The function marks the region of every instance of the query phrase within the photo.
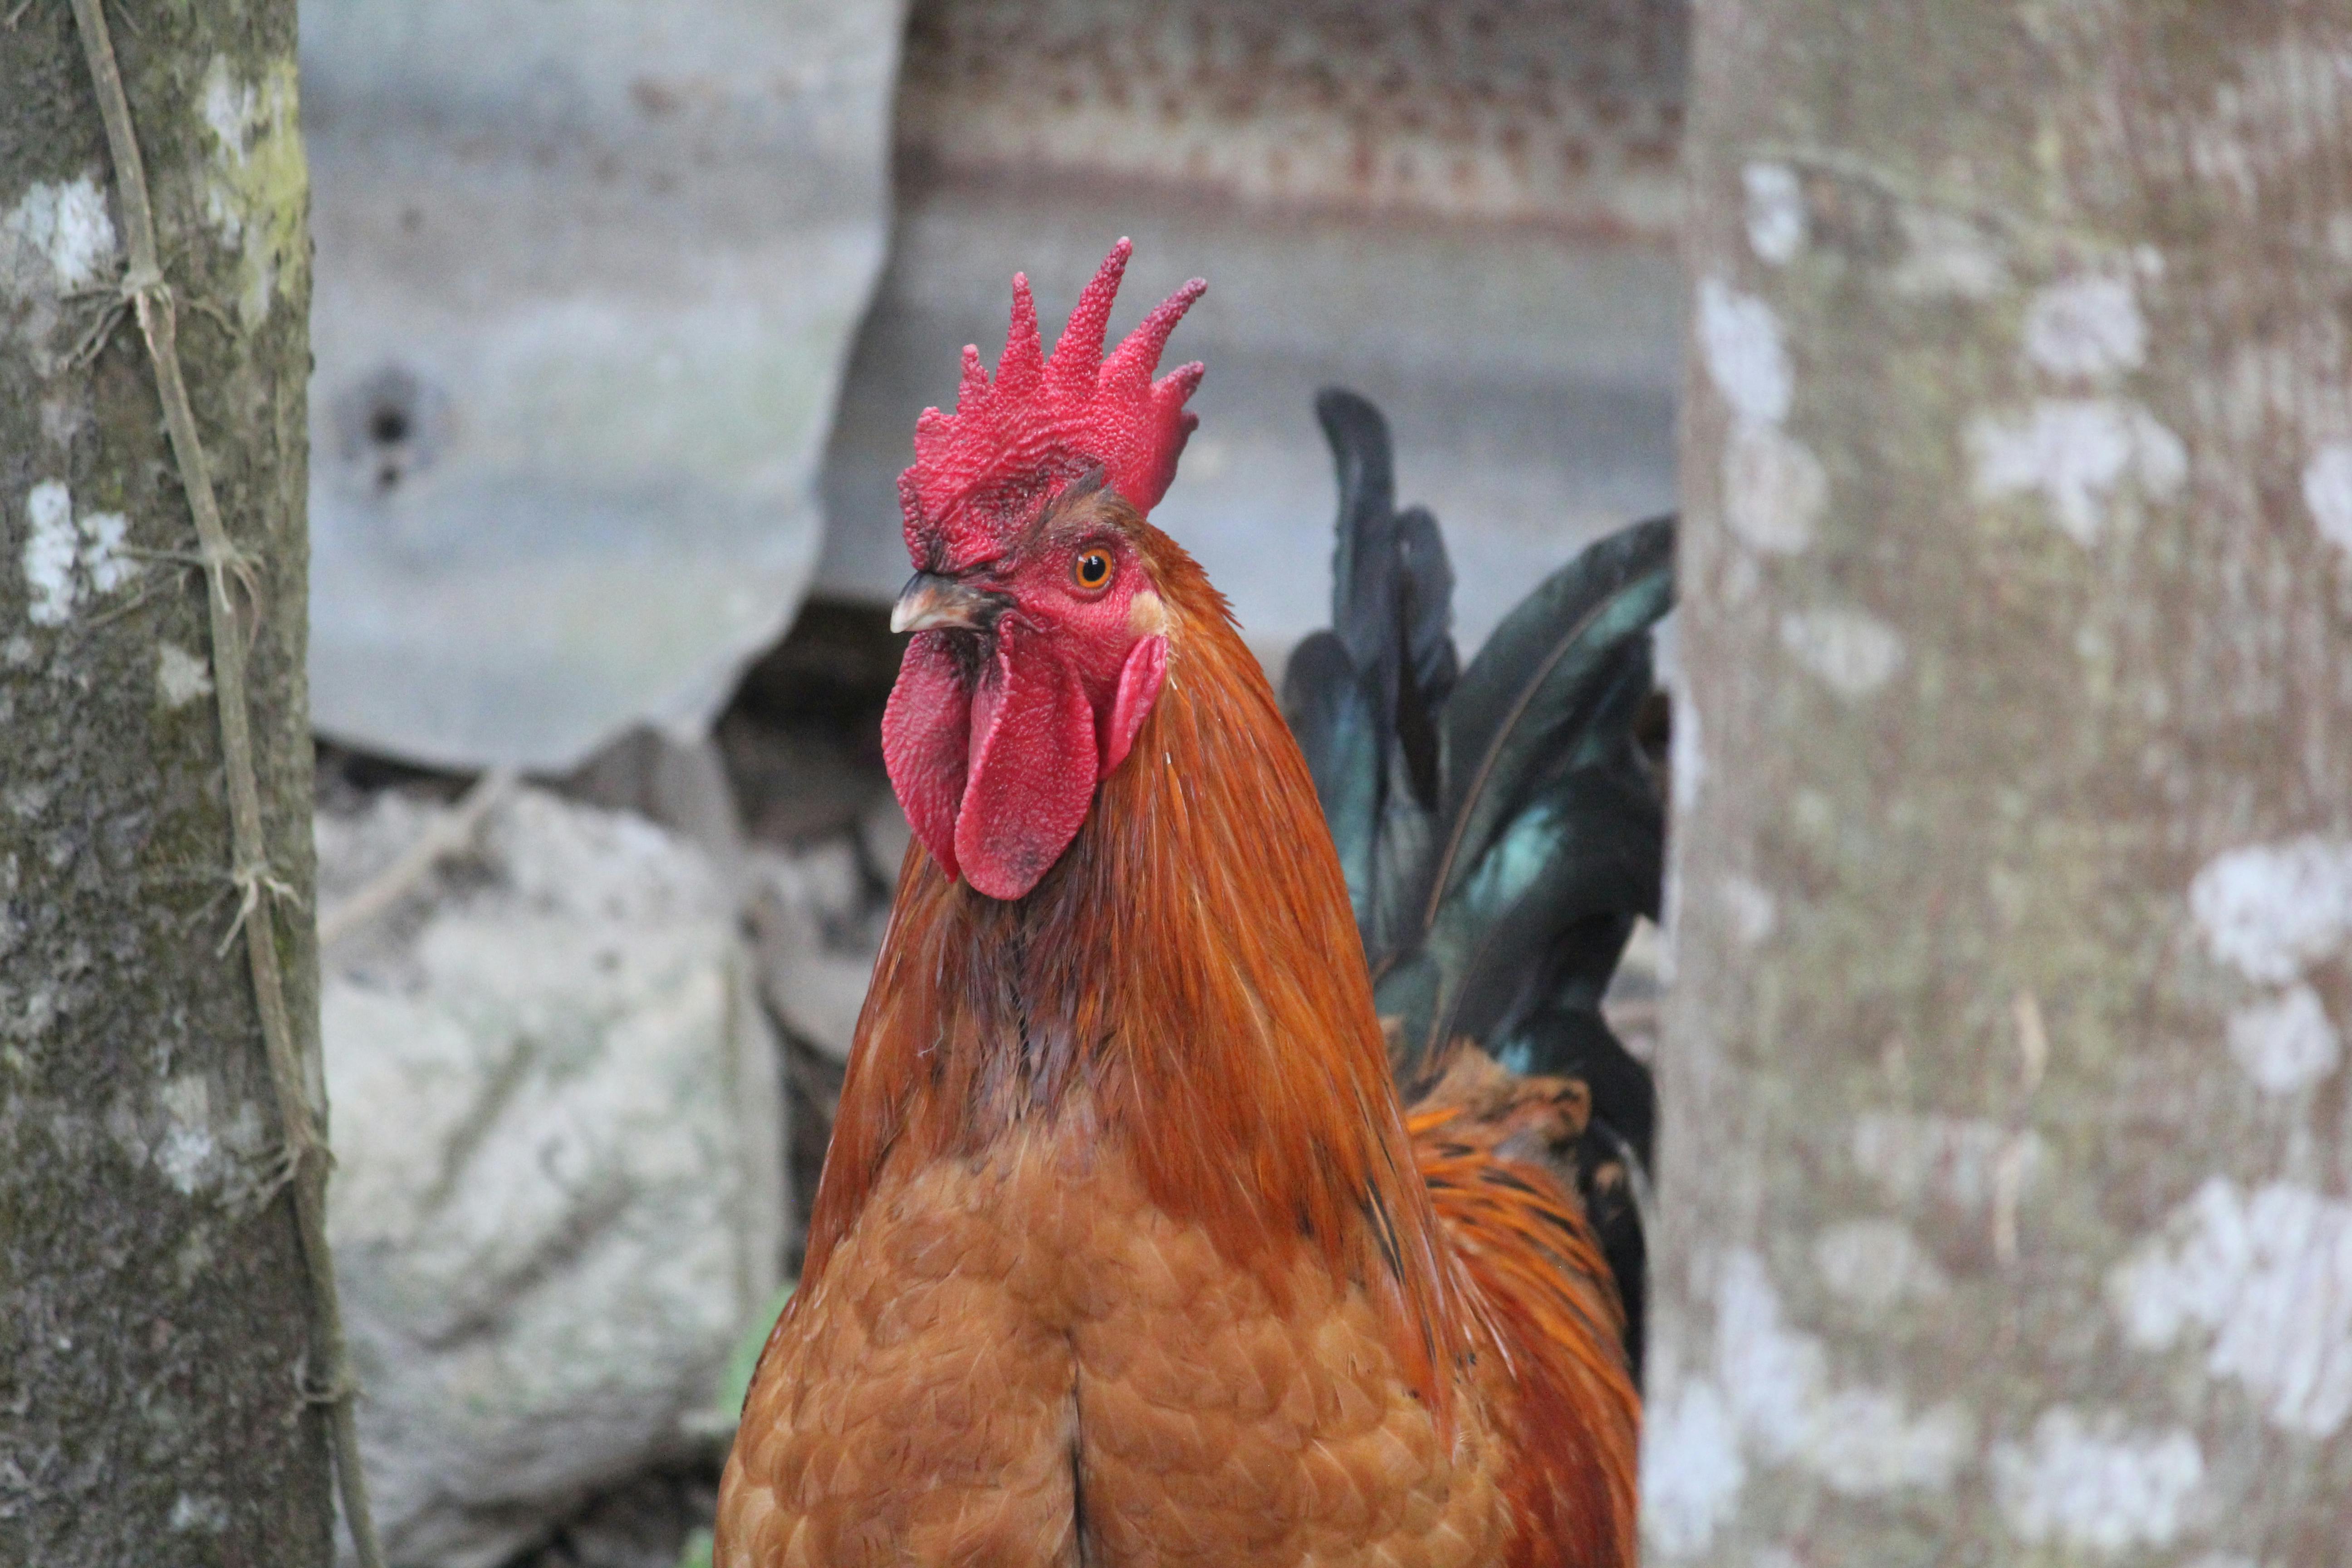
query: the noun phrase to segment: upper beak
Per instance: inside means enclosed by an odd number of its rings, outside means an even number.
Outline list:
[[[890,625],[894,634],[935,628],[986,630],[1004,606],[1001,596],[954,578],[919,571],[910,578],[894,606]]]

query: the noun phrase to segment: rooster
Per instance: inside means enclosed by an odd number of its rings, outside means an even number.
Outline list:
[[[1580,1137],[1590,1118],[1580,1085],[1512,1076],[1476,1052],[1415,1052],[1429,1087],[1408,1117],[1399,1097],[1349,891],[1311,775],[1268,683],[1200,567],[1146,517],[1172,480],[1202,366],[1153,375],[1199,279],[1161,303],[1105,359],[1106,326],[1129,248],[1122,240],[1085,290],[1048,360],[1025,279],[1015,277],[1011,329],[993,381],[968,347],[954,415],[926,411],[899,489],[914,574],[893,617],[912,637],[884,718],[885,763],[913,831],[813,1209],[802,1283],[763,1349],[720,1490],[714,1561],[724,1568],[898,1563],[1631,1564],[1638,1412],[1617,1290],[1578,1195],[1529,1155]]]

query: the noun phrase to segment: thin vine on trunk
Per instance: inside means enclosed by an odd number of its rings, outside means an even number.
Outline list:
[[[0,706],[10,832],[0,842],[0,1560],[319,1565],[331,1556],[333,1476],[362,1563],[380,1562],[359,1468],[323,1205],[327,1164],[310,911],[309,749],[302,670],[306,590],[307,187],[296,121],[293,0],[115,14],[128,38],[120,45],[98,0],[13,8],[0,31],[0,91],[12,121],[0,164],[0,542],[18,574],[0,577]]]

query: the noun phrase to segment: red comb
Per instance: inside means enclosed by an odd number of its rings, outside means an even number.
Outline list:
[[[1106,361],[1102,353],[1108,321],[1132,245],[1122,237],[1083,292],[1049,361],[1045,356],[1026,275],[1015,274],[1008,339],[992,384],[975,346],[966,346],[955,413],[928,408],[918,421],[914,440],[916,460],[899,478],[908,551],[919,567],[959,564],[985,556],[1007,531],[1026,522],[1036,503],[1081,474],[1100,466],[1122,499],[1147,512],[1165,492],[1197,416],[1182,407],[1204,373],[1201,363],[1187,363],[1156,381],[1151,378],[1171,331],[1207,284],[1193,279],[1150,312]]]

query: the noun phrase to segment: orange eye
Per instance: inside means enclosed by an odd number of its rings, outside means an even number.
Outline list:
[[[1073,580],[1079,588],[1091,592],[1102,588],[1109,580],[1112,571],[1112,561],[1108,552],[1099,548],[1088,548],[1078,552],[1073,563]]]

